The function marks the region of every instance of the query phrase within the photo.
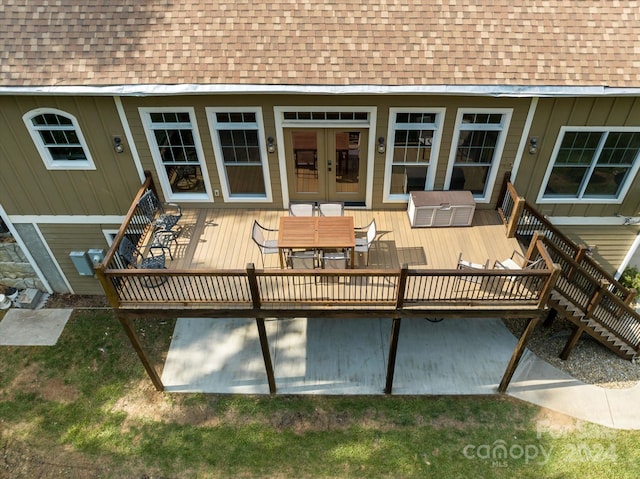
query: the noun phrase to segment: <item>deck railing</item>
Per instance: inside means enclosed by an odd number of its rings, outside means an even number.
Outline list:
[[[124,309],[263,309],[363,309],[462,309],[470,307],[517,308],[521,307],[542,308],[555,279],[554,266],[540,241],[534,249],[537,255],[545,258],[536,269],[526,270],[410,270],[405,266],[399,269],[327,270],[256,270],[252,264],[245,270],[138,270],[121,268],[114,255],[108,268],[98,268],[97,273],[113,307]]]
[[[577,261],[557,246],[552,240],[544,238],[546,248],[554,263],[560,266],[561,275],[554,288],[568,301],[584,316],[584,320],[592,320],[634,349],[636,352],[640,352],[640,315],[620,297],[620,291],[607,281],[594,276],[591,270],[584,268],[581,263]]]
[[[578,245],[561,232],[543,215],[536,210],[534,206],[518,195],[512,184],[508,181],[498,210],[507,228],[507,236],[518,238],[523,244],[528,245],[536,232],[541,234],[554,244],[556,248],[564,252],[570,257],[586,272],[597,281],[607,281],[609,285],[609,291],[615,295],[624,302],[628,303],[635,297],[635,292],[628,289],[596,263],[589,253],[589,248],[583,245]]]

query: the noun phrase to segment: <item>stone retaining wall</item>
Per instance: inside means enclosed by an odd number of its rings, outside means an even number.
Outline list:
[[[0,237],[0,284],[9,287],[14,287],[20,290],[28,288],[36,288],[44,292],[45,289],[18,244],[12,241],[1,241]]]

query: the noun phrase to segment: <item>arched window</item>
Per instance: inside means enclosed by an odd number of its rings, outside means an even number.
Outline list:
[[[67,170],[91,170],[96,169],[75,117],[59,110],[51,109],[35,109],[24,115],[23,119],[42,158],[47,169],[54,170],[62,169]]]

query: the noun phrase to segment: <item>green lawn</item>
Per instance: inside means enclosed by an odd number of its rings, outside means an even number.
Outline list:
[[[64,477],[79,478],[337,477],[538,478],[640,478],[640,432],[618,431],[588,424],[504,397],[357,397],[196,395],[156,393],[116,319],[108,312],[80,312],[73,315],[56,347],[0,347],[0,478]],[[136,325],[159,364],[168,344],[173,322],[138,321]]]

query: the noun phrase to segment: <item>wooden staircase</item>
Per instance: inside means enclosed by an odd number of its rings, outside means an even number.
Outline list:
[[[622,340],[616,332],[604,326],[595,320],[586,316],[582,309],[576,306],[557,290],[553,290],[547,303],[549,308],[553,308],[561,318],[565,319],[572,323],[577,329],[575,334],[578,335],[584,332],[619,356],[627,360],[632,360],[637,354],[633,347],[629,345],[626,341]],[[568,356],[568,352],[566,347],[563,356]]]
[[[577,244],[565,235],[531,204],[517,193],[507,173],[497,208],[505,224],[508,237],[515,237],[529,248],[541,237],[552,262],[561,268],[560,276],[548,297],[547,302],[550,313],[547,324],[555,318],[554,313],[574,324],[575,328],[561,355],[561,359],[566,359],[584,331],[585,332],[618,355],[626,359],[634,359],[640,356],[640,316],[630,304],[636,292],[628,289],[607,272],[592,258],[588,247]],[[527,258],[531,259],[531,252],[527,251]]]

